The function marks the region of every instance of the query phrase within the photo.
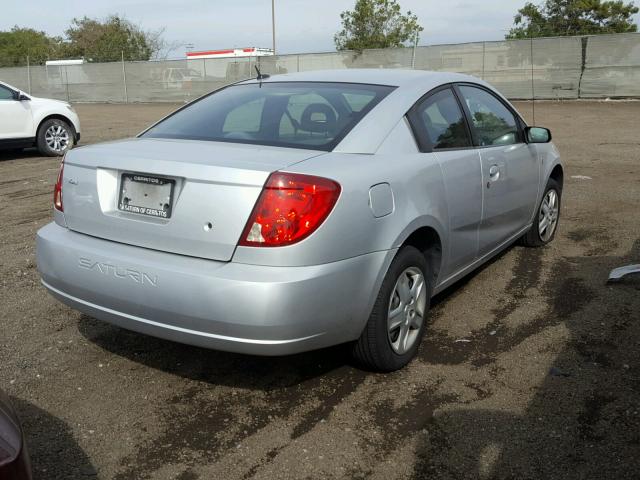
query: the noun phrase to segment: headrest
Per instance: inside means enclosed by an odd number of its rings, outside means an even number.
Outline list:
[[[314,103],[308,105],[304,110],[301,116],[300,124],[300,128],[305,131],[323,133],[332,133],[334,130],[337,122],[336,115],[332,108],[326,104],[318,103]]]

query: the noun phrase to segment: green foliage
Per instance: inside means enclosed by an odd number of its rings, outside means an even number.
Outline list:
[[[335,35],[334,39],[337,50],[350,50],[361,51],[365,49],[380,48],[401,47],[409,40],[413,41],[423,28],[419,25],[417,16],[408,11],[404,16],[401,12],[401,6],[394,0],[357,0],[353,10],[341,12],[342,30]]]
[[[507,39],[520,39],[534,37],[581,35],[636,32],[637,27],[632,18],[639,10],[633,2],[625,3],[621,0],[612,1],[592,0],[547,0],[539,6],[527,2],[524,7],[520,9],[514,19],[514,26],[506,36]]]
[[[124,52],[124,59],[129,61],[148,60],[159,53],[166,46],[162,38],[163,30],[152,32],[143,30],[126,19],[117,15],[111,15],[104,20],[92,19],[85,17],[73,20],[66,32],[66,40],[59,37],[50,37],[44,32],[26,28],[15,27],[10,31],[0,31],[0,67],[26,65],[27,55],[32,64],[42,64],[49,59],[84,58],[88,61],[101,62],[120,61]]]
[[[458,122],[452,123],[447,128],[442,134],[438,136],[435,147],[440,149],[445,148],[454,148],[463,146],[467,137],[467,128],[465,119],[461,118]]]
[[[149,60],[159,49],[159,37],[162,32],[145,32],[131,22],[117,15],[112,15],[101,21],[85,17],[80,19],[74,18],[70,27],[65,32],[68,39],[66,46],[66,57],[83,57],[90,61],[97,62],[104,62],[119,61],[124,52],[124,59],[132,61],[139,60]]]
[[[476,111],[473,115],[472,121],[479,134],[481,145],[493,145],[500,144],[506,135],[513,134],[514,128],[509,125],[505,120],[492,112],[484,111]]]
[[[60,49],[61,39],[56,37],[52,38],[47,36],[45,32],[15,26],[11,31],[0,31],[0,67],[15,66],[26,65],[27,55],[31,63],[37,64],[42,63],[48,59],[55,57]]]

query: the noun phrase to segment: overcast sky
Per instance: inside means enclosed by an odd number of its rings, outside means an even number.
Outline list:
[[[15,25],[43,30],[52,35],[62,35],[72,18],[85,16],[102,18],[112,13],[122,14],[145,30],[166,29],[164,38],[169,42],[183,45],[189,43],[197,50],[255,46],[271,47],[271,0],[67,0],[53,3],[49,0],[2,0],[2,15],[0,19],[0,30],[7,30]],[[421,36],[420,45],[501,39],[512,24],[516,11],[524,5],[525,0],[450,0],[399,0],[403,10],[409,10],[418,15],[420,23],[425,29]],[[334,51],[333,36],[340,27],[339,13],[354,6],[355,0],[276,0],[276,39],[278,53]],[[171,53],[171,57],[184,56],[185,47],[181,47]]]

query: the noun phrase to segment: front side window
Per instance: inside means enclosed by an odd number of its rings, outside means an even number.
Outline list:
[[[509,145],[521,142],[516,119],[509,109],[499,100],[496,97],[485,90],[479,88],[468,86],[460,86],[459,88],[465,103],[471,115],[471,125],[474,131],[478,146],[488,146]]]
[[[230,86],[195,102],[157,124],[142,135],[146,137],[190,139],[314,149],[329,151],[376,105],[395,87],[363,84],[306,82],[265,82]]]
[[[0,86],[0,100],[15,100],[13,91],[1,85]]]
[[[439,91],[430,96],[419,105],[416,111],[416,118],[420,128],[426,135],[429,145],[435,150],[440,149],[463,148],[470,147],[471,143],[468,133],[465,119],[460,107],[451,89],[447,88]]]

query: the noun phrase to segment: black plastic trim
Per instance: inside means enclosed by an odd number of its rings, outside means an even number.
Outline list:
[[[26,148],[31,147],[35,145],[36,141],[35,137],[29,137],[25,138],[5,139],[0,139],[0,149],[11,148]]]

